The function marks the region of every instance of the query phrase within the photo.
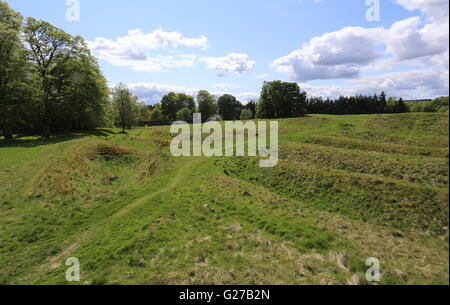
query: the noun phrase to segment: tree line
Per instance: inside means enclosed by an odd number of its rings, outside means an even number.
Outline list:
[[[360,95],[349,97],[341,96],[337,99],[324,99],[320,97],[313,97],[308,99],[307,104],[307,110],[309,113],[342,115],[343,114],[366,114],[389,113],[400,113],[407,112],[408,109],[403,99],[391,98],[387,99],[386,95],[383,91],[379,96],[375,94],[374,96],[366,95]]]

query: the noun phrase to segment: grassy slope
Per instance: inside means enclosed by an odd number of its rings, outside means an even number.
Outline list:
[[[426,284],[431,283],[448,284],[448,116],[437,114],[409,114],[402,115],[360,116],[316,116],[280,121],[280,165],[272,169],[260,169],[253,158],[174,158],[169,155],[168,144],[171,138],[166,127],[134,129],[129,135],[120,135],[110,131],[99,131],[95,134],[58,137],[46,142],[31,137],[0,145],[0,283],[15,284],[30,283],[65,284],[65,260],[73,255],[81,260],[82,284],[338,284],[365,283],[365,259],[377,256],[381,261],[384,284],[408,283]]]

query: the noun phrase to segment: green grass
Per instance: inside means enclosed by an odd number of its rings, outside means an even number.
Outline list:
[[[170,155],[168,127],[137,128],[124,135],[115,130],[99,130],[95,132],[56,136],[48,140],[32,137],[0,142],[0,284],[65,284],[66,258],[77,257],[81,263],[82,284],[365,284],[366,258],[380,258],[383,284],[448,284],[448,116],[444,114],[406,114],[399,115],[324,116],[317,115],[296,119],[280,120],[280,162],[276,168],[260,169],[256,158],[175,158]]]

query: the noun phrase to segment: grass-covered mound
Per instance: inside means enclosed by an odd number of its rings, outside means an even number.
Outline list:
[[[254,158],[172,158],[168,146],[172,138],[167,127],[136,128],[125,135],[112,130],[100,130],[93,133],[54,137],[48,140],[32,137],[0,142],[0,282],[6,284],[65,284],[66,259],[74,256],[80,259],[82,284],[365,284],[366,259],[373,256],[380,259],[382,270],[382,284],[448,284],[448,116],[439,114],[407,114],[403,115],[319,116],[280,121],[280,162],[276,168],[261,169]]]

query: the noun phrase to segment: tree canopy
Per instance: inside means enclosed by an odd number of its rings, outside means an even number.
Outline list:
[[[29,18],[24,23],[21,15],[9,8],[6,2],[0,1],[0,129],[6,138],[10,138],[16,133],[41,133],[48,137],[54,131],[69,131],[87,129],[111,124],[112,108],[108,99],[109,91],[106,80],[101,72],[96,59],[91,54],[84,40],[80,37],[71,35],[45,21]]]
[[[300,117],[306,115],[306,100],[307,96],[306,93],[301,91],[299,86],[297,83],[293,83],[278,81],[273,81],[271,82],[264,82],[262,89],[257,111],[258,118],[274,119],[279,118]]]
[[[202,121],[206,121],[211,117],[217,113],[217,106],[216,106],[214,97],[207,91],[206,90],[202,90],[198,92],[197,97],[198,109],[201,114],[202,118]]]
[[[192,114],[195,110],[195,101],[193,97],[183,93],[170,92],[163,96],[161,103],[161,108],[163,116],[169,121],[173,121],[177,119],[177,113],[184,108],[188,109]]]
[[[225,120],[239,120],[243,105],[233,96],[229,94],[226,94],[218,98],[217,104],[218,114]]]

